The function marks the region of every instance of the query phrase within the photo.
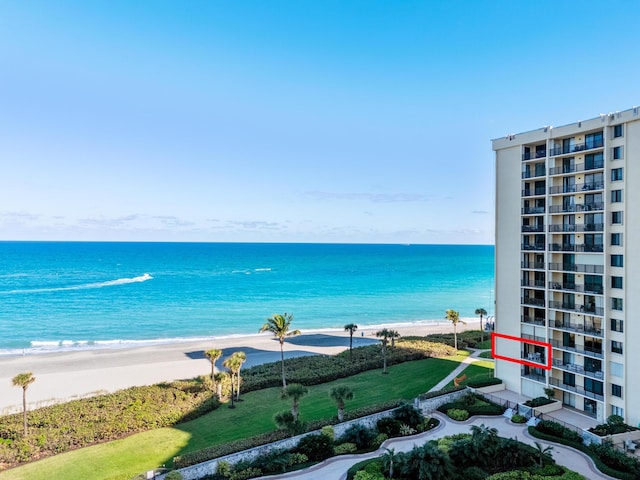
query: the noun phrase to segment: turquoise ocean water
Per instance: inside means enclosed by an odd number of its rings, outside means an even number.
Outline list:
[[[491,315],[493,302],[493,246],[428,245],[165,243],[0,242],[0,354],[107,347],[248,334],[255,334],[266,318],[275,313],[293,313],[295,328],[307,330],[340,329],[347,323],[369,326],[443,320],[446,308],[454,308],[464,317],[473,317],[475,308],[484,307]]]

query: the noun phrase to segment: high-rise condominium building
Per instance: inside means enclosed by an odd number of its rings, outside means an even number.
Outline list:
[[[492,144],[496,157],[496,204],[495,331],[521,340],[499,340],[499,354],[530,365],[501,360],[496,361],[496,375],[505,381],[508,389],[530,397],[544,396],[544,388],[553,388],[557,400],[603,422],[612,414],[621,415],[629,425],[640,424],[640,317],[640,255],[640,107],[558,127],[546,127],[493,140]],[[551,344],[551,348],[528,340]]]

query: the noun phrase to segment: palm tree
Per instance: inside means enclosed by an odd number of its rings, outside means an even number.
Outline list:
[[[229,408],[235,408],[234,399],[234,388],[236,375],[237,375],[241,366],[241,361],[239,357],[234,355],[230,355],[223,363],[224,367],[229,371],[231,383],[231,404]]]
[[[484,340],[484,334],[483,321],[483,317],[487,315],[487,311],[483,308],[479,308],[475,310],[475,314],[480,316],[480,320],[481,340],[481,344]]]
[[[391,339],[391,348],[394,349],[395,347],[395,339],[400,338],[400,333],[394,330],[390,330],[390,335],[389,335]]]
[[[211,371],[212,391],[216,391],[215,368],[215,364],[222,355],[223,351],[219,349],[212,349],[204,352],[206,357],[210,360],[211,364]]]
[[[448,309],[445,313],[447,314],[445,318],[453,323],[454,331],[454,347],[457,351],[457,323],[467,324],[459,318],[459,312],[452,309]]]
[[[398,455],[396,454],[394,449],[385,448],[386,452],[382,457],[383,468],[388,469],[389,473],[389,479],[393,479],[394,469],[394,464],[398,459]]]
[[[338,419],[341,423],[344,419],[344,412],[345,402],[353,399],[354,394],[352,390],[346,385],[333,387],[329,393],[330,398],[337,404],[338,410]]]
[[[534,444],[535,444],[536,454],[539,460],[539,465],[542,469],[544,460],[546,458],[552,459],[551,451],[553,450],[553,446],[549,446],[543,447],[539,442],[535,441]]]
[[[352,360],[352,346],[353,336],[358,327],[356,324],[352,323],[345,325],[344,328],[345,331],[349,331],[350,337],[350,342],[349,346],[350,354],[350,360]]]
[[[242,366],[246,360],[246,354],[242,351],[236,351],[231,356],[236,358],[238,366],[236,377],[237,382],[236,397],[236,401],[241,401],[239,397],[240,397],[240,392],[241,376],[240,374]]]
[[[392,331],[385,329],[376,332],[376,337],[381,338],[381,342],[383,359],[383,374],[387,374],[387,347],[389,338],[392,337]]]
[[[279,314],[275,314],[268,318],[265,324],[260,328],[259,333],[267,331],[271,332],[279,340],[281,351],[282,377],[283,388],[286,388],[283,347],[286,336],[287,337],[301,334],[300,330],[289,330],[294,315],[285,313],[283,315]]]
[[[26,373],[21,373],[12,378],[12,385],[22,387],[23,391],[23,419],[24,435],[27,436],[27,412],[26,393],[28,386],[36,380],[36,379],[31,372],[24,372]]]
[[[282,399],[292,398],[292,404],[291,413],[295,421],[299,420],[298,419],[299,413],[299,401],[302,397],[308,393],[308,389],[304,385],[300,384],[290,384],[283,390],[282,395]]]

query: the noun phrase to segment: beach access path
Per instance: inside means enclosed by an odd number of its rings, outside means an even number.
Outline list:
[[[0,415],[20,412],[22,408],[22,389],[13,387],[11,379],[19,373],[32,372],[37,380],[28,387],[27,398],[29,411],[44,406],[94,395],[108,393],[125,388],[191,378],[211,373],[211,365],[203,351],[215,348],[224,350],[223,357],[216,363],[219,367],[226,357],[239,350],[244,351],[247,357],[245,367],[280,360],[280,344],[271,334],[216,338],[192,342],[170,343],[147,346],[95,349],[21,355],[0,356]],[[324,332],[307,332],[303,331],[301,335],[287,338],[284,346],[285,358],[319,354],[330,355],[336,354],[349,348],[349,333],[340,330]],[[404,336],[452,332],[452,324],[444,320],[440,322],[426,322],[404,326],[388,325]],[[358,330],[353,338],[353,346],[357,347],[380,342],[375,336],[376,329],[364,328]],[[458,329],[479,329],[479,319],[464,319],[467,323]]]

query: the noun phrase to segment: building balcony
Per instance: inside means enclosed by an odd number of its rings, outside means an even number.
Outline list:
[[[554,233],[560,232],[563,233],[586,232],[600,232],[604,230],[604,223],[586,223],[584,224],[553,224],[549,225],[548,230],[549,232]]]
[[[530,244],[525,243],[521,244],[521,250],[532,251],[530,250],[539,251],[544,251],[545,249],[545,245],[544,243],[540,244]]]
[[[604,399],[603,395],[592,392],[587,391],[582,388],[571,385],[566,384],[561,380],[550,376],[549,382],[552,386],[568,391],[572,393],[576,393],[585,397],[601,401],[605,400]]]
[[[554,243],[548,245],[548,250],[552,251],[569,252],[577,252],[598,253],[602,253],[604,248],[603,244],[560,244]]]
[[[535,317],[522,315],[521,318],[521,322],[524,323],[531,324],[539,326],[546,326],[546,322],[544,318],[542,317]]]
[[[564,331],[574,332],[582,335],[587,334],[594,337],[602,338],[603,336],[602,330],[591,326],[586,327],[581,324],[577,324],[569,322],[563,322],[559,320],[554,321],[556,322],[550,322],[551,329],[552,328]]]
[[[551,252],[552,251],[573,252],[576,251],[576,245],[574,244],[563,244],[551,243],[553,244],[549,244],[548,248]]]
[[[546,188],[544,187],[536,187],[538,188],[530,189],[526,189],[522,190],[522,196],[524,197],[537,196],[544,196],[546,193]]]
[[[576,245],[576,252],[598,253],[602,253],[604,249],[604,245],[602,244],[579,244],[581,245]]]
[[[564,310],[579,313],[584,313],[599,316],[604,316],[604,310],[602,307],[598,307],[587,305],[577,305],[573,303],[568,302],[564,302],[554,301],[550,300],[548,303],[549,308],[560,310]]]
[[[522,225],[521,227],[521,231],[524,232],[544,232],[544,225],[542,224],[540,225]]]
[[[549,168],[549,175],[555,175],[570,174],[578,172],[588,171],[600,169],[604,168],[604,160],[598,160],[588,165],[586,164],[581,164],[556,167]]]
[[[540,298],[526,297],[522,297],[521,300],[521,304],[525,305],[536,306],[544,308],[545,304],[545,300]]]
[[[541,364],[546,365],[546,358],[544,354],[532,352],[529,353],[525,352],[521,352],[521,359]]]
[[[525,208],[522,208],[522,214],[544,214],[545,212],[545,207],[529,207]]]
[[[591,371],[584,369],[583,365],[573,364],[565,364],[562,360],[558,359],[553,359],[553,367],[561,370],[586,376],[600,380],[604,380],[604,372],[599,370],[595,371]]]
[[[536,381],[541,383],[546,384],[546,375],[537,373],[531,369],[526,367],[525,367],[521,369],[521,377]]]
[[[604,189],[604,182],[590,182],[588,183],[580,184],[562,185],[558,185],[549,187],[549,194],[553,194],[574,193],[583,191],[587,191],[600,190]]]
[[[540,270],[544,270],[545,268],[545,264],[544,262],[540,262],[524,261],[525,262],[521,262],[521,268],[526,269]]]
[[[543,280],[530,280],[526,278],[522,278],[524,279],[521,279],[521,286],[525,287],[540,288],[545,288],[545,281]]]
[[[568,282],[563,282],[565,283],[550,281],[547,287],[552,290],[565,291],[575,292],[580,293],[590,293],[602,295],[603,293],[603,286],[590,284],[586,285],[578,285],[574,283]]]
[[[549,213],[571,213],[589,211],[600,211],[604,210],[604,202],[593,202],[595,203],[581,204],[559,205],[555,205],[549,206]]]
[[[600,359],[604,358],[603,350],[585,346],[579,348],[575,346],[575,343],[571,345],[565,344],[559,340],[551,339],[550,342],[554,348],[576,353],[594,358]],[[556,360],[553,361],[556,362]]]
[[[524,161],[533,159],[544,158],[546,157],[546,149],[544,150],[539,150],[522,154],[522,160]]]
[[[557,146],[549,149],[549,156],[557,156],[579,152],[582,152],[602,148],[604,144],[603,140],[598,139],[590,142],[570,145],[566,146]]]
[[[543,167],[542,169],[535,169],[532,171],[523,171],[521,177],[523,179],[534,178],[539,177],[543,177],[546,175],[546,171]]]
[[[604,266],[600,265],[574,264],[571,264],[557,263],[553,262],[549,264],[549,270],[572,272],[600,274],[604,274]]]

